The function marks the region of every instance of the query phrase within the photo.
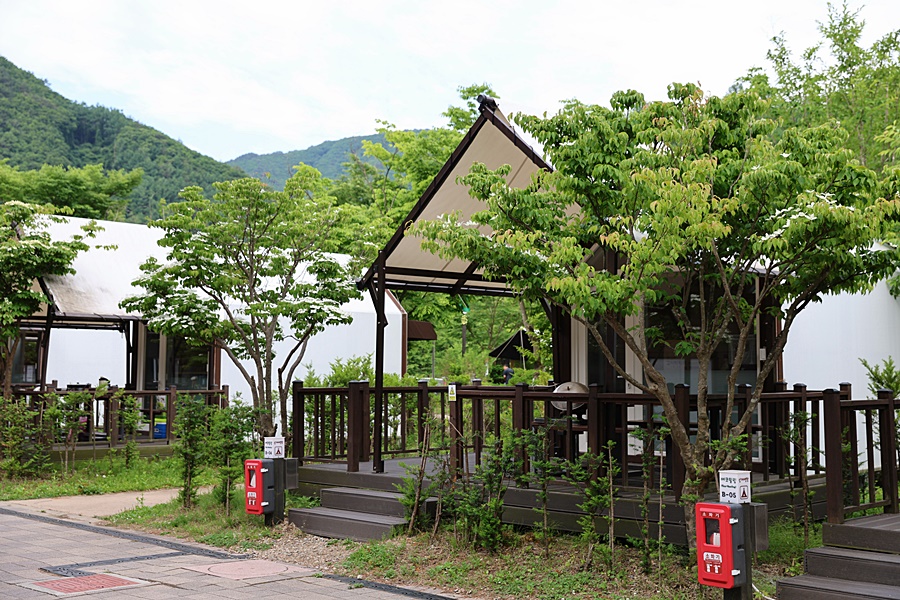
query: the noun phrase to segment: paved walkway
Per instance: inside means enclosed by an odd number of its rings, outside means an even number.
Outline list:
[[[162,537],[104,527],[96,524],[99,517],[115,513],[141,503],[148,505],[166,501],[176,492],[163,491],[39,500],[0,502],[0,599],[42,599],[56,597],[74,597],[86,594],[100,598],[159,600],[177,598],[181,600],[244,599],[249,598],[331,600],[397,600],[402,597],[437,600],[449,598],[435,594],[324,574],[295,565],[247,558],[225,553],[218,549]]]

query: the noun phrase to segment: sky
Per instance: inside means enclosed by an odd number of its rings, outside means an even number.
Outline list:
[[[555,112],[566,98],[605,105],[615,90],[636,89],[650,99],[663,99],[670,82],[696,82],[710,94],[720,95],[752,67],[765,68],[772,37],[783,32],[794,55],[821,40],[817,27],[829,15],[826,0],[658,0],[508,1],[350,0],[336,1],[280,0],[0,0],[0,55],[49,83],[53,90],[74,101],[113,108],[180,141],[192,149],[224,162],[251,151],[258,154],[303,149],[327,140],[374,133],[380,119],[403,129],[445,125],[441,112],[459,103],[457,87],[486,82],[500,95],[500,109],[533,113]],[[862,43],[867,45],[900,25],[900,3],[896,0],[847,1],[866,22]]]

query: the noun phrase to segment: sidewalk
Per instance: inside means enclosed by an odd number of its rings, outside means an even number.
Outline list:
[[[162,537],[98,526],[101,518],[141,504],[150,505],[168,501],[178,490],[158,490],[151,492],[133,492],[92,496],[0,502],[0,598],[17,600],[80,596],[88,593],[99,598],[161,600],[176,597],[182,600],[244,599],[251,597],[271,599],[350,600],[396,600],[403,597],[427,600],[447,600],[447,596],[323,574],[304,567],[228,554],[218,549]]]

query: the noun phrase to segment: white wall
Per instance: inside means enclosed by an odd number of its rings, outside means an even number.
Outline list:
[[[106,377],[112,385],[124,386],[127,379],[126,346],[124,334],[118,331],[73,329],[55,329],[51,331],[47,368],[47,383],[56,380],[62,389],[68,384],[87,383],[96,386],[100,377]]]
[[[787,384],[804,383],[811,389],[837,388],[842,381],[852,383],[854,398],[867,398],[868,376],[859,359],[864,358],[871,364],[877,364],[890,356],[900,363],[900,302],[889,294],[886,284],[882,282],[869,294],[826,296],[821,303],[811,305],[799,315],[791,329],[784,353],[784,373]]]

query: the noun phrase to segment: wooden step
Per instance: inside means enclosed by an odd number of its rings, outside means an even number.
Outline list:
[[[288,520],[300,530],[317,536],[341,539],[350,539],[358,541],[380,540],[391,537],[405,528],[407,524],[406,520],[398,517],[321,507],[302,509],[289,509]]]
[[[848,520],[841,524],[834,524],[824,523],[822,532],[824,545],[900,554],[900,514],[880,514]]]
[[[779,581],[776,584],[776,595],[779,600],[900,600],[900,587],[896,586],[829,578],[810,575],[803,575]]]
[[[328,508],[398,517],[405,517],[406,509],[400,501],[402,495],[398,493],[374,490],[339,487],[323,489],[320,494],[321,506]]]
[[[889,585],[900,585],[900,555],[843,548],[827,547],[807,550],[805,554],[806,574],[816,576]]]

